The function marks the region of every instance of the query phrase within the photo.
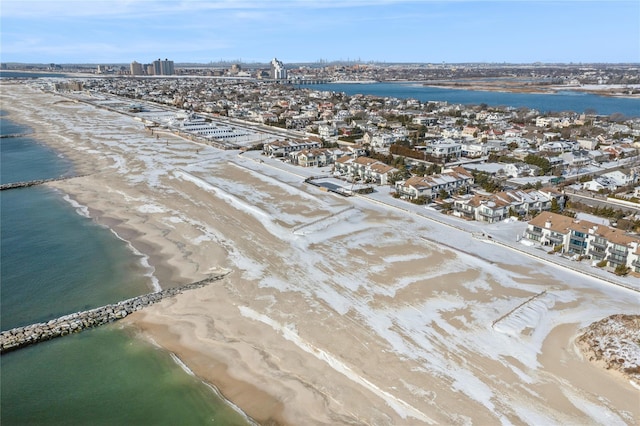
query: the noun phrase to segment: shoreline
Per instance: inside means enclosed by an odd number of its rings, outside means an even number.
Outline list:
[[[640,99],[640,93],[630,94],[620,93],[621,90],[627,87],[623,85],[613,86],[604,85],[601,87],[594,85],[573,86],[543,85],[526,85],[516,84],[510,85],[506,84],[490,84],[474,82],[466,83],[460,83],[453,80],[440,83],[434,82],[426,82],[421,84],[425,87],[429,87],[458,90],[464,90],[494,92],[531,94],[551,94],[574,91],[582,93],[608,97],[632,99]]]
[[[414,238],[421,233],[443,233],[436,226],[417,223],[401,214],[311,191],[296,179],[253,169],[257,166],[209,147],[201,148],[201,164],[211,164],[210,168],[190,164],[195,157],[192,142],[175,139],[165,148],[140,137],[130,142],[135,129],[119,131],[128,139],[113,141],[112,134],[98,134],[99,127],[84,127],[63,133],[77,136],[59,144],[89,169],[102,170],[98,174],[52,185],[71,196],[123,235],[154,264],[168,268],[155,271],[161,284],[171,280],[194,280],[213,268],[230,268],[231,275],[217,283],[162,302],[127,318],[127,324],[175,355],[205,383],[210,382],[226,397],[259,423],[272,420],[278,424],[323,423],[361,423],[398,424],[515,421],[537,418],[555,421],[594,421],[573,402],[546,396],[546,387],[555,385],[570,393],[563,381],[536,366],[536,351],[541,342],[552,342],[558,323],[581,324],[631,305],[617,299],[626,293],[590,282],[578,291],[565,283],[567,273],[527,260],[514,271],[492,269],[491,262],[513,262],[501,253],[487,249],[487,259],[478,259]],[[637,421],[640,411],[620,398],[630,394],[625,385],[612,378],[602,396],[615,402],[603,402],[591,394],[580,395],[585,404],[596,404],[608,413],[621,419],[618,409],[628,411]],[[516,312],[503,322],[504,333],[487,329],[486,324],[544,289],[553,289],[539,302],[530,303],[539,316],[537,324],[522,326]],[[350,229],[335,228],[334,235],[326,233],[324,219],[353,205],[344,215]],[[217,189],[210,191],[173,173],[178,166]],[[122,123],[116,117],[78,105],[57,105],[71,115],[78,109]],[[291,232],[298,224],[315,222],[303,239]],[[529,418],[525,407],[533,404],[545,409]],[[281,213],[280,223],[264,218],[273,209]],[[547,348],[553,355],[567,341],[562,339]],[[373,239],[368,229],[379,229],[385,239]],[[488,246],[463,240],[475,250]],[[462,244],[456,235],[450,235],[452,245]],[[579,365],[582,374],[592,371],[588,366]],[[508,408],[497,401],[512,401]],[[53,94],[33,96],[45,100]],[[233,167],[237,161],[249,169]],[[546,377],[530,382],[527,377]]]
[[[145,238],[144,234],[126,224],[127,218],[122,215],[107,214],[105,209],[93,207],[93,203],[78,200],[78,195],[88,189],[82,189],[87,182],[77,182],[73,185],[57,185],[53,182],[47,185],[60,192],[74,208],[83,210],[82,214],[101,226],[108,228],[115,236],[126,244],[133,254],[142,255],[142,259],[147,259],[153,275],[147,276],[150,281],[150,290],[155,292],[157,284],[162,289],[181,286],[203,276],[196,274],[185,274],[184,267],[168,265],[174,253],[167,254],[163,244]],[[226,371],[226,367],[221,363],[214,376],[196,375],[203,383],[212,388],[212,393],[226,401],[236,410],[240,410],[250,423],[255,423],[252,417],[237,404],[226,396],[230,389],[236,389],[232,393],[245,393],[252,396],[243,405],[251,405],[253,399],[272,400],[269,395],[260,395],[259,389],[253,387],[250,383],[237,380]],[[15,122],[27,125],[31,128],[30,138],[51,148],[71,161],[74,167],[74,172],[88,179],[95,169],[88,159],[71,147],[58,143],[54,143],[46,136],[51,134],[41,124],[19,119],[12,108],[5,108],[9,112],[5,117]],[[128,316],[119,322],[135,331],[137,338],[150,342],[182,360],[184,352],[180,347],[170,350],[170,344],[161,345],[157,342],[163,340],[156,335],[163,333],[151,326],[144,326],[141,321],[131,320],[137,313]],[[269,408],[267,418],[260,411],[252,413],[260,418],[271,421],[273,425],[284,424],[278,411]],[[166,137],[173,139],[178,138],[169,132]],[[156,330],[154,337],[148,330]],[[98,169],[107,167],[104,163]],[[191,370],[188,363],[182,362]],[[213,268],[206,272],[211,272]]]

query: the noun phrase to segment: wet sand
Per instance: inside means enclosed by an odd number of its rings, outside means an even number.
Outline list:
[[[13,120],[31,125],[41,139],[77,163],[78,178],[50,184],[89,208],[95,220],[110,227],[148,257],[162,288],[196,281],[219,269],[232,271],[224,280],[164,301],[128,317],[125,323],[176,355],[193,371],[260,424],[564,424],[606,423],[637,424],[640,420],[638,391],[620,377],[603,372],[574,354],[575,336],[581,328],[607,315],[637,310],[637,295],[534,261],[498,247],[467,240],[433,223],[356,198],[342,198],[305,185],[301,179],[232,152],[225,152],[168,135],[159,140],[132,118],[81,103],[58,102],[61,98],[22,86],[2,85],[2,104]],[[464,241],[461,253],[450,248]]]

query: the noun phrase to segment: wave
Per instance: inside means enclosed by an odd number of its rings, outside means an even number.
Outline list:
[[[150,279],[153,291],[158,291],[162,290],[159,281],[155,275],[155,269],[149,262],[149,257],[135,248],[130,241],[122,237],[112,228],[108,227],[109,231],[118,239],[126,244],[127,248],[136,256],[139,258],[139,262],[140,264],[146,272],[144,276]],[[79,203],[67,194],[62,197],[66,201],[73,207],[78,214],[89,219],[92,219],[89,208],[86,206]]]

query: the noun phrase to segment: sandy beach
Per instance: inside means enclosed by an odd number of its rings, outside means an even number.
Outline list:
[[[258,154],[223,151],[166,133],[153,133],[129,116],[43,92],[22,84],[2,83],[2,108],[11,120],[31,126],[37,137],[74,162],[79,177],[50,184],[90,211],[90,215],[147,256],[155,275],[149,286],[171,287],[200,280],[213,272],[230,271],[228,276],[212,285],[184,293],[129,316],[123,323],[180,358],[190,369],[258,423],[290,425],[351,424],[400,425],[433,424],[587,424],[632,425],[640,423],[640,391],[620,375],[609,372],[584,357],[574,341],[584,327],[612,314],[640,314],[638,294],[471,238],[469,234],[360,197],[344,198],[305,184],[302,177],[260,159]]]

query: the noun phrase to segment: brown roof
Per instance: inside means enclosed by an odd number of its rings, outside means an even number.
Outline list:
[[[412,186],[417,188],[426,187],[431,187],[431,183],[425,182],[424,178],[419,176],[413,176],[406,180],[406,181],[404,185],[407,186]]]
[[[363,156],[356,158],[354,161],[355,163],[365,165],[370,165],[374,164],[378,162],[379,161],[368,157],[361,157]]]
[[[375,172],[381,174],[388,173],[395,169],[392,167],[388,165],[381,163],[376,163],[378,164],[374,164],[369,168]]]
[[[591,232],[595,235],[605,238],[609,242],[622,245],[627,245],[633,242],[640,243],[640,239],[630,235],[619,229],[596,223],[584,220],[578,220],[558,214],[549,212],[542,212],[528,223],[541,228],[547,228],[546,224],[547,222],[551,223],[549,229],[560,233],[565,234],[573,230],[587,234]]]

